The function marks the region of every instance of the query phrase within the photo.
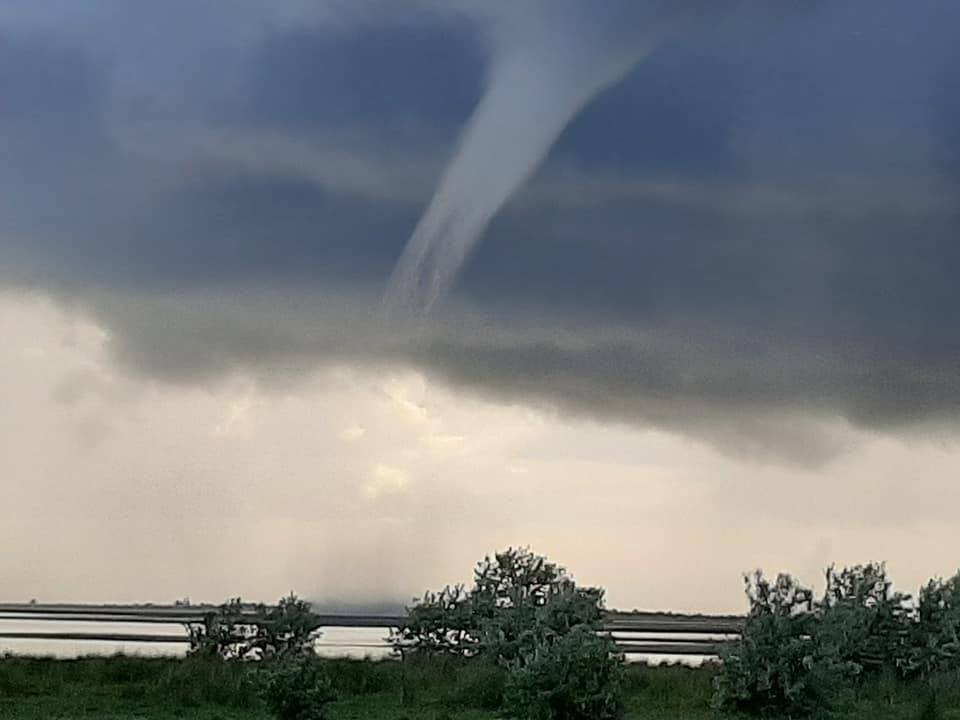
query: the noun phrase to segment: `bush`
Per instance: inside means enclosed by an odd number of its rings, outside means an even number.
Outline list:
[[[462,586],[448,587],[437,593],[426,593],[424,599],[408,610],[407,622],[392,636],[394,647],[402,652],[444,653],[471,657],[480,653],[507,661],[516,657],[520,649],[521,636],[537,623],[561,634],[582,623],[599,629],[603,613],[603,591],[596,588],[579,588],[563,568],[521,547],[501,552],[478,563],[474,573],[474,588],[468,591]]]
[[[190,639],[190,654],[202,656],[214,656],[229,660],[238,659],[262,659],[272,657],[299,657],[312,655],[314,642],[320,634],[316,618],[312,613],[310,603],[292,594],[280,600],[277,606],[268,610],[263,604],[251,606],[242,602],[240,598],[234,598],[221,605],[217,612],[209,614],[202,625],[188,625]]]
[[[926,694],[923,701],[918,714],[918,720],[941,720],[942,716],[937,700],[936,694],[931,691]]]
[[[893,591],[883,564],[869,564],[845,568],[838,573],[832,565],[826,572],[826,587],[823,600],[816,608],[818,618],[817,639],[822,652],[834,654],[850,666],[855,674],[866,677],[885,673],[903,676],[907,674],[910,664],[910,651],[912,619],[906,605],[909,598]]]
[[[875,563],[836,570],[832,565],[826,572],[826,586],[822,601],[814,602],[810,590],[798,586],[789,576],[782,575],[771,585],[759,572],[747,581],[750,610],[741,639],[728,650],[716,681],[714,701],[718,707],[732,707],[757,713],[808,713],[827,704],[845,690],[852,690],[866,679],[877,679],[888,686],[919,676],[960,669],[960,574],[949,581],[932,581],[921,590],[915,612],[909,606],[910,597],[893,591],[884,565]]]
[[[332,682],[335,694],[342,696],[365,696],[382,692],[399,684],[399,675],[401,670],[396,663],[365,660],[344,657],[324,658],[323,663]]]
[[[261,688],[257,678],[246,665],[234,663],[226,663],[205,658],[194,656],[178,661],[171,661],[159,676],[153,690],[162,700],[184,707],[195,707],[207,704],[240,709],[251,709],[259,704]]]
[[[758,572],[744,579],[750,608],[740,640],[723,654],[723,663],[715,681],[714,705],[719,708],[731,708],[756,714],[779,715],[804,715],[824,706],[842,683],[856,670],[855,666],[845,663],[833,647],[818,640],[817,620],[812,591],[797,584],[792,577],[781,573],[773,584]]]
[[[326,708],[335,698],[329,678],[321,672],[318,662],[308,658],[301,658],[280,661],[265,671],[264,698],[270,710],[278,720],[323,720],[327,717]]]
[[[391,641],[395,649],[402,654],[409,652],[432,655],[443,654],[469,656],[477,652],[479,640],[479,630],[470,595],[462,585],[449,586],[438,592],[427,592],[421,601],[408,610],[406,622],[392,634]]]
[[[603,615],[603,590],[596,588],[579,588],[563,568],[530,553],[526,550],[504,552],[480,564],[476,573],[476,588],[473,594],[473,612],[477,619],[477,631],[482,652],[508,663],[525,651],[525,645],[542,640],[546,635],[563,635],[581,626],[599,632]]]
[[[488,686],[484,704],[491,707],[502,695],[509,697],[510,709],[525,718],[596,718],[600,720],[615,717],[619,711],[619,679],[623,661],[611,639],[598,637],[603,615],[603,590],[596,588],[579,588],[563,568],[525,549],[510,549],[480,561],[474,573],[474,588],[449,587],[438,593],[427,593],[423,601],[408,611],[408,621],[393,637],[394,646],[402,653],[432,656],[453,656],[464,658],[487,670]]]
[[[524,647],[511,665],[505,693],[507,707],[511,714],[526,720],[608,720],[621,717],[623,712],[621,689],[623,674],[623,663],[612,640],[598,635],[586,626],[578,626],[563,635],[541,635],[531,644]]]
[[[482,657],[470,660],[470,666],[466,672],[459,672],[455,693],[452,699],[457,707],[477,707],[488,711],[497,710],[503,706],[507,682],[507,672],[501,664],[486,658]]]
[[[307,657],[315,655],[314,644],[320,634],[317,617],[312,613],[311,604],[292,593],[279,601],[277,606],[269,612],[260,627],[264,651],[269,656],[294,657]]]
[[[924,678],[935,673],[960,670],[960,573],[948,580],[932,580],[920,590],[917,606],[916,619],[911,636],[909,671]]]

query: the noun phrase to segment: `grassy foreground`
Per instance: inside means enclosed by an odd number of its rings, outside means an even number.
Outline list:
[[[38,659],[9,657],[0,659],[0,717],[4,720],[71,720],[81,718],[104,720],[171,720],[178,717],[200,720],[265,720],[269,717],[256,692],[256,666],[193,660],[118,657],[71,660]],[[504,717],[493,708],[499,695],[497,673],[446,661],[409,663],[344,660],[323,660],[340,698],[331,708],[332,720],[482,720]],[[711,668],[629,666],[626,690],[627,717],[636,720],[687,720],[733,718],[709,710],[712,676]],[[928,689],[881,683],[859,689],[856,697],[845,698],[831,718],[920,720]],[[960,677],[942,677],[935,682],[939,719],[960,720]]]

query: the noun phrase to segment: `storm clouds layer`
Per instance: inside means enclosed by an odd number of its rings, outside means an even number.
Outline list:
[[[329,363],[414,367],[450,385],[512,404],[532,404],[608,421],[678,430],[731,450],[809,462],[841,451],[817,423],[836,420],[898,434],[954,425],[960,416],[960,58],[955,41],[960,5],[949,0],[718,3],[705,15],[700,4],[562,2],[563,12],[597,13],[625,45],[649,41],[649,55],[573,117],[536,175],[495,216],[448,296],[428,324],[385,323],[375,310],[395,264],[429,201],[486,86],[497,54],[497,22],[510,3],[258,2],[0,2],[0,282],[4,288],[47,296],[90,315],[109,331],[114,357],[132,372],[180,384],[209,382],[238,370],[288,386]],[[533,12],[510,21],[511,33],[534,36],[548,19]],[[508,137],[488,157],[490,168],[512,159]],[[575,47],[578,23],[559,24]]]

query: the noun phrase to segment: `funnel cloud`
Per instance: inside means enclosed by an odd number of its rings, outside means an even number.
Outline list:
[[[640,36],[617,37],[604,16],[598,20],[573,8],[559,9],[551,7],[549,12],[517,11],[493,27],[492,55],[487,88],[463,134],[458,149],[396,267],[386,295],[387,310],[401,308],[414,314],[425,313],[450,290],[457,273],[497,212],[535,172],[570,121],[598,94],[620,80],[648,53],[649,45]]]
[[[462,134],[459,146],[393,272],[385,298],[386,314],[401,308],[414,316],[426,313],[450,290],[456,275],[496,214],[537,170],[569,123],[599,94],[619,82],[669,34],[694,28],[717,32],[725,20],[781,15],[766,4],[745,0],[664,2],[611,2],[598,9],[594,4],[577,0],[534,2],[515,8],[505,5],[494,10],[467,2],[459,8],[488,24],[491,54],[487,88]]]

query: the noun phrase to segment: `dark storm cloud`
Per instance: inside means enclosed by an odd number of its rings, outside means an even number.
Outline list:
[[[0,211],[5,234],[22,233],[32,242],[43,242],[46,236],[57,236],[52,242],[62,245],[69,228],[81,217],[92,221],[84,206],[92,199],[83,178],[89,179],[114,161],[113,151],[105,137],[102,114],[107,91],[103,70],[81,51],[0,33],[0,165]]]
[[[724,31],[676,37],[585,110],[568,129],[534,182],[496,219],[441,316],[427,329],[384,328],[366,316],[429,197],[442,165],[484,85],[485,42],[469,18],[428,12],[424,1],[417,15],[383,18],[335,3],[213,5],[194,17],[185,5],[154,6],[149,15],[118,11],[108,22],[51,4],[49,13],[0,4],[0,280],[9,286],[35,288],[92,310],[111,331],[118,356],[137,370],[181,382],[213,377],[235,367],[281,375],[333,360],[413,364],[476,391],[603,418],[681,429],[729,446],[748,435],[796,457],[829,454],[829,440],[774,438],[757,418],[840,417],[876,429],[954,420],[960,415],[960,293],[960,166],[957,162],[960,120],[954,39],[960,5],[932,0],[911,4],[849,0]]]
[[[256,51],[247,108],[250,124],[301,131],[319,126],[349,128],[359,125],[385,134],[396,130],[397,124],[414,120],[427,125],[427,130],[448,133],[470,113],[482,91],[484,53],[475,33],[463,26],[404,26],[374,27],[362,32],[333,34],[321,29],[269,33]]]

